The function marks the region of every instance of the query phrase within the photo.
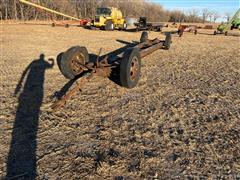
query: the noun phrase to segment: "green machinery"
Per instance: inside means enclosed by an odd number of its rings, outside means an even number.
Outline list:
[[[218,26],[216,31],[214,31],[214,35],[219,34],[223,34],[228,35],[228,30],[233,30],[235,28],[240,30],[240,9],[238,9],[238,10],[229,22],[226,24],[223,23]]]

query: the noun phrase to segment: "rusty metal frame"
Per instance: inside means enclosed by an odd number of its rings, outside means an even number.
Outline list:
[[[53,104],[52,107],[53,110],[56,110],[65,105],[68,99],[77,94],[81,90],[85,83],[90,81],[94,76],[109,77],[110,77],[112,69],[116,67],[116,66],[120,64],[115,62],[120,62],[125,52],[121,52],[114,60],[110,60],[108,56],[106,56],[100,61],[99,62],[99,57],[95,63],[80,64],[82,65],[80,66],[84,68],[85,74],[80,78],[76,80],[76,86],[70,90],[62,97]],[[149,40],[149,39],[144,42],[136,44],[133,48],[138,48],[140,53],[140,57],[143,58],[148,55],[159,49],[163,48],[164,46],[165,41],[154,38],[156,39]]]

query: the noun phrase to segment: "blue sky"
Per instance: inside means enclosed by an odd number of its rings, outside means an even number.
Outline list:
[[[152,2],[158,3],[162,5],[165,9],[172,10],[177,9],[185,11],[189,11],[188,10],[193,8],[199,10],[203,10],[201,9],[207,8],[210,10],[216,11],[223,16],[227,12],[231,14],[232,16],[240,7],[240,0],[152,0]]]

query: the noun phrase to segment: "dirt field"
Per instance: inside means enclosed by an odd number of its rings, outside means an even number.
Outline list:
[[[87,47],[89,53],[97,54],[101,46],[104,54],[110,52],[125,45],[115,40],[138,41],[140,37],[141,32],[109,32],[88,30],[77,27],[66,28],[62,27],[53,28],[47,25],[24,25],[0,24],[1,46],[0,76],[1,74],[0,115],[0,178],[32,179],[36,177],[40,179],[156,179],[218,178],[233,179],[240,178],[240,47],[240,38],[231,36],[215,36],[204,34],[194,35],[188,32],[181,38],[173,35],[173,43],[170,50],[159,50],[148,56],[142,60],[142,72],[141,79],[137,87],[131,90],[120,87],[111,80],[98,77],[88,83],[79,95],[68,102],[66,106],[57,112],[53,112],[50,107],[55,100],[54,95],[68,82],[61,74],[56,63],[56,56],[61,52],[75,45],[82,45]],[[150,38],[165,37],[156,32],[150,32]],[[199,30],[210,35],[214,31]],[[55,63],[52,67],[50,59],[54,59]]]

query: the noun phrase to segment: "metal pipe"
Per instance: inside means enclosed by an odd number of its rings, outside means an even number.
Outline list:
[[[34,7],[40,9],[53,13],[58,15],[72,19],[78,21],[80,21],[80,19],[67,15],[54,10],[52,10],[50,9],[37,4],[29,2],[26,0],[19,0],[20,2]]]

